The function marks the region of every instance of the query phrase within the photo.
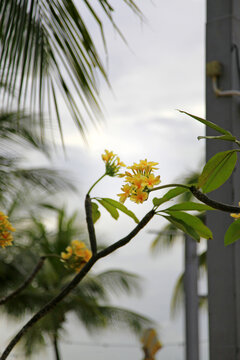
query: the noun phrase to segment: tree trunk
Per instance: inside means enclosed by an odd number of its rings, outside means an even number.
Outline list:
[[[54,334],[53,341],[54,351],[55,355],[55,359],[57,360],[61,360],[60,353],[59,349],[58,344],[57,334]]]

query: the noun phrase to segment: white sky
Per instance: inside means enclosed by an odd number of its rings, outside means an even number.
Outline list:
[[[147,19],[147,24],[143,24],[124,7],[119,6],[114,17],[128,41],[128,48],[120,39],[110,25],[106,23],[106,30],[109,55],[108,71],[113,93],[109,90],[105,84],[101,84],[101,95],[106,111],[106,120],[98,130],[91,127],[88,138],[89,146],[85,145],[73,125],[68,121],[64,128],[68,156],[67,160],[60,156],[54,159],[54,165],[70,172],[79,185],[79,197],[70,197],[68,201],[71,208],[83,209],[83,197],[89,187],[102,173],[104,169],[100,154],[106,149],[115,151],[126,164],[146,159],[159,162],[159,172],[163,184],[179,180],[189,172],[198,169],[204,156],[204,143],[197,140],[197,136],[203,134],[204,128],[175,110],[181,109],[204,117],[204,78],[205,2],[198,0],[189,0],[147,1],[139,1],[139,5]],[[161,340],[166,346],[157,354],[156,360],[184,360],[184,347],[177,345],[184,341],[183,317],[170,320],[170,299],[174,283],[183,266],[183,249],[181,241],[171,252],[152,257],[148,252],[152,237],[147,231],[160,228],[163,222],[155,218],[149,226],[126,247],[104,260],[96,268],[102,270],[106,268],[115,267],[141,274],[145,279],[143,297],[113,299],[115,304],[128,307],[152,318],[157,322]],[[62,344],[63,359],[75,360],[80,359],[97,360],[124,359],[128,360],[143,358],[137,341],[132,335],[121,333],[103,333],[102,337],[94,337],[93,342],[127,344],[131,347],[96,347]],[[116,223],[103,210],[102,217],[96,227],[97,234],[109,242],[116,240],[130,231],[135,224],[122,215]],[[121,185],[120,179],[105,179],[94,191],[92,195],[116,198]],[[69,336],[66,340],[74,342],[92,342],[74,320],[69,325]],[[151,208],[151,204],[137,205],[129,202],[125,204],[140,218]],[[207,360],[206,343],[201,343],[201,359]],[[204,316],[202,320],[204,332],[206,328],[206,320]],[[207,335],[201,332],[201,340],[205,341]],[[46,360],[53,358],[49,355],[44,355]],[[41,354],[34,359],[43,359]]]

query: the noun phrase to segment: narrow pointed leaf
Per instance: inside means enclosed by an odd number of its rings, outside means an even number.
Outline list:
[[[213,156],[206,164],[199,178],[198,185],[199,188],[202,188],[202,191],[205,193],[212,191],[220,187],[231,175],[235,167],[237,159],[237,155],[235,150],[228,150],[230,151],[220,152]]]
[[[207,205],[199,203],[191,202],[182,202],[184,203],[177,204],[170,207],[164,210],[171,211],[199,211],[214,210],[213,208]]]
[[[176,188],[169,190],[164,196],[160,198],[156,198],[156,196],[153,200],[153,205],[155,206],[159,206],[164,203],[189,190],[186,188],[180,187],[176,187]]]
[[[105,201],[105,199],[101,198],[102,199],[97,198],[96,200],[106,209],[115,220],[117,220],[119,216],[119,214],[116,208],[117,207],[112,206],[109,202]]]
[[[181,221],[185,224],[189,226],[194,229],[195,232],[201,237],[208,239],[212,239],[212,233],[210,229],[196,216],[186,213],[179,211],[167,211],[165,212],[169,214],[176,220]]]
[[[239,219],[237,220],[236,220],[230,225],[225,234],[224,238],[224,242],[225,246],[229,245],[235,242],[240,239],[240,219]]]
[[[186,234],[190,235],[192,238],[198,242],[200,241],[200,237],[198,233],[194,230],[194,228],[190,226],[182,220],[178,219],[171,215],[167,216],[162,216],[171,223],[177,228],[181,230]]]
[[[180,110],[179,110],[180,112],[185,114],[200,122],[209,127],[213,129],[222,134],[231,135],[233,135],[228,131],[226,130],[212,122],[209,121],[196,116],[184,111]]]
[[[124,213],[130,217],[137,223],[139,223],[139,221],[138,219],[132,211],[128,210],[126,206],[119,202],[115,200],[108,198],[104,198],[102,199],[111,205]]]
[[[99,218],[100,218],[101,214],[99,210],[98,209],[98,205],[96,203],[92,202],[92,218],[94,225]]]
[[[208,139],[210,140],[214,139],[218,140],[222,140],[235,142],[236,141],[236,137],[231,135],[222,135],[220,136],[198,136],[198,140],[204,139]]]

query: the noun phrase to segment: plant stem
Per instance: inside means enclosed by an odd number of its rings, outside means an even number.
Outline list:
[[[55,357],[56,360],[61,360],[59,348],[58,343],[57,335],[55,334],[54,333],[53,342]]]
[[[89,195],[91,191],[95,186],[95,185],[103,179],[107,174],[105,173],[90,187],[90,188],[87,194],[88,195]]]
[[[181,184],[177,184],[173,183],[174,184],[168,184],[156,187],[148,190],[150,192],[154,191],[159,190],[170,187],[182,187],[187,189],[190,190],[190,186],[185,185]]]
[[[95,230],[92,218],[92,205],[90,196],[87,193],[85,200],[85,207],[86,219],[88,230],[89,238],[93,255],[96,254],[97,250],[97,244],[96,239]]]
[[[229,204],[220,203],[209,198],[195,187],[196,186],[190,186],[190,188],[189,189],[196,198],[207,205],[208,205],[215,209],[226,212],[233,213],[240,213],[240,207],[228,205]]]

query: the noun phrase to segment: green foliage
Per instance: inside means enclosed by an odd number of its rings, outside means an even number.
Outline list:
[[[207,205],[199,203],[192,202],[188,201],[190,202],[182,202],[178,204],[172,206],[164,210],[165,211],[200,211],[213,210],[213,208]]]
[[[117,220],[119,216],[118,210],[119,210],[124,213],[130,217],[137,223],[139,223],[139,221],[133,212],[128,209],[127,208],[126,206],[119,202],[115,200],[108,198],[95,198],[95,200],[99,202],[110,214],[115,220]]]
[[[94,225],[99,218],[100,218],[101,214],[99,210],[98,210],[99,208],[97,204],[93,202],[91,202],[92,206],[92,217],[93,223]]]
[[[224,135],[231,136],[233,135],[227,130],[226,130],[218,125],[214,123],[196,116],[184,111],[180,110],[179,110],[180,112],[185,114],[207,126],[211,128]]]
[[[236,220],[230,225],[225,234],[224,239],[224,243],[225,245],[229,245],[235,242],[240,239],[240,219],[239,219],[237,220]]]
[[[153,200],[153,205],[158,207],[159,206],[164,203],[178,196],[179,195],[184,193],[188,191],[188,189],[183,187],[175,187],[175,188],[168,191],[164,196],[160,198],[156,198],[156,196]]]
[[[39,0],[1,0],[0,5],[0,43],[1,47],[0,64],[1,72],[0,83],[4,85],[4,96],[11,105],[16,95],[19,105],[27,106],[35,111],[42,113],[48,107],[49,114],[54,110],[62,137],[61,115],[59,96],[63,99],[70,114],[84,137],[86,126],[84,117],[94,121],[102,114],[99,96],[98,74],[108,83],[108,78],[91,32],[88,28],[82,15],[83,12],[87,13],[96,25],[106,50],[106,44],[104,32],[103,19],[107,18],[120,35],[122,35],[115,22],[112,15],[114,8],[108,0],[98,0],[97,5],[93,8],[88,0],[81,1],[76,8],[74,0],[55,0],[51,1]],[[141,13],[134,1],[121,0],[135,13],[141,17]],[[42,130],[44,130],[44,121],[42,121]]]
[[[204,193],[210,192],[218,188],[226,182],[226,181],[231,175],[235,167],[237,159],[237,155],[236,150],[230,150],[228,151],[220,152],[214,155],[206,164],[199,178],[198,187],[201,188]]]
[[[192,226],[186,223],[186,222],[171,215],[167,216],[162,215],[163,217],[171,223],[177,228],[181,230],[185,233],[189,235],[195,240],[198,242],[200,241],[200,237],[199,235]]]
[[[199,236],[208,239],[212,239],[212,234],[210,230],[208,228],[201,220],[201,219],[196,216],[194,216],[190,214],[179,211],[173,211],[175,212],[169,211],[165,211],[168,213],[175,219],[176,219],[184,223],[185,226],[189,226],[192,227]]]

